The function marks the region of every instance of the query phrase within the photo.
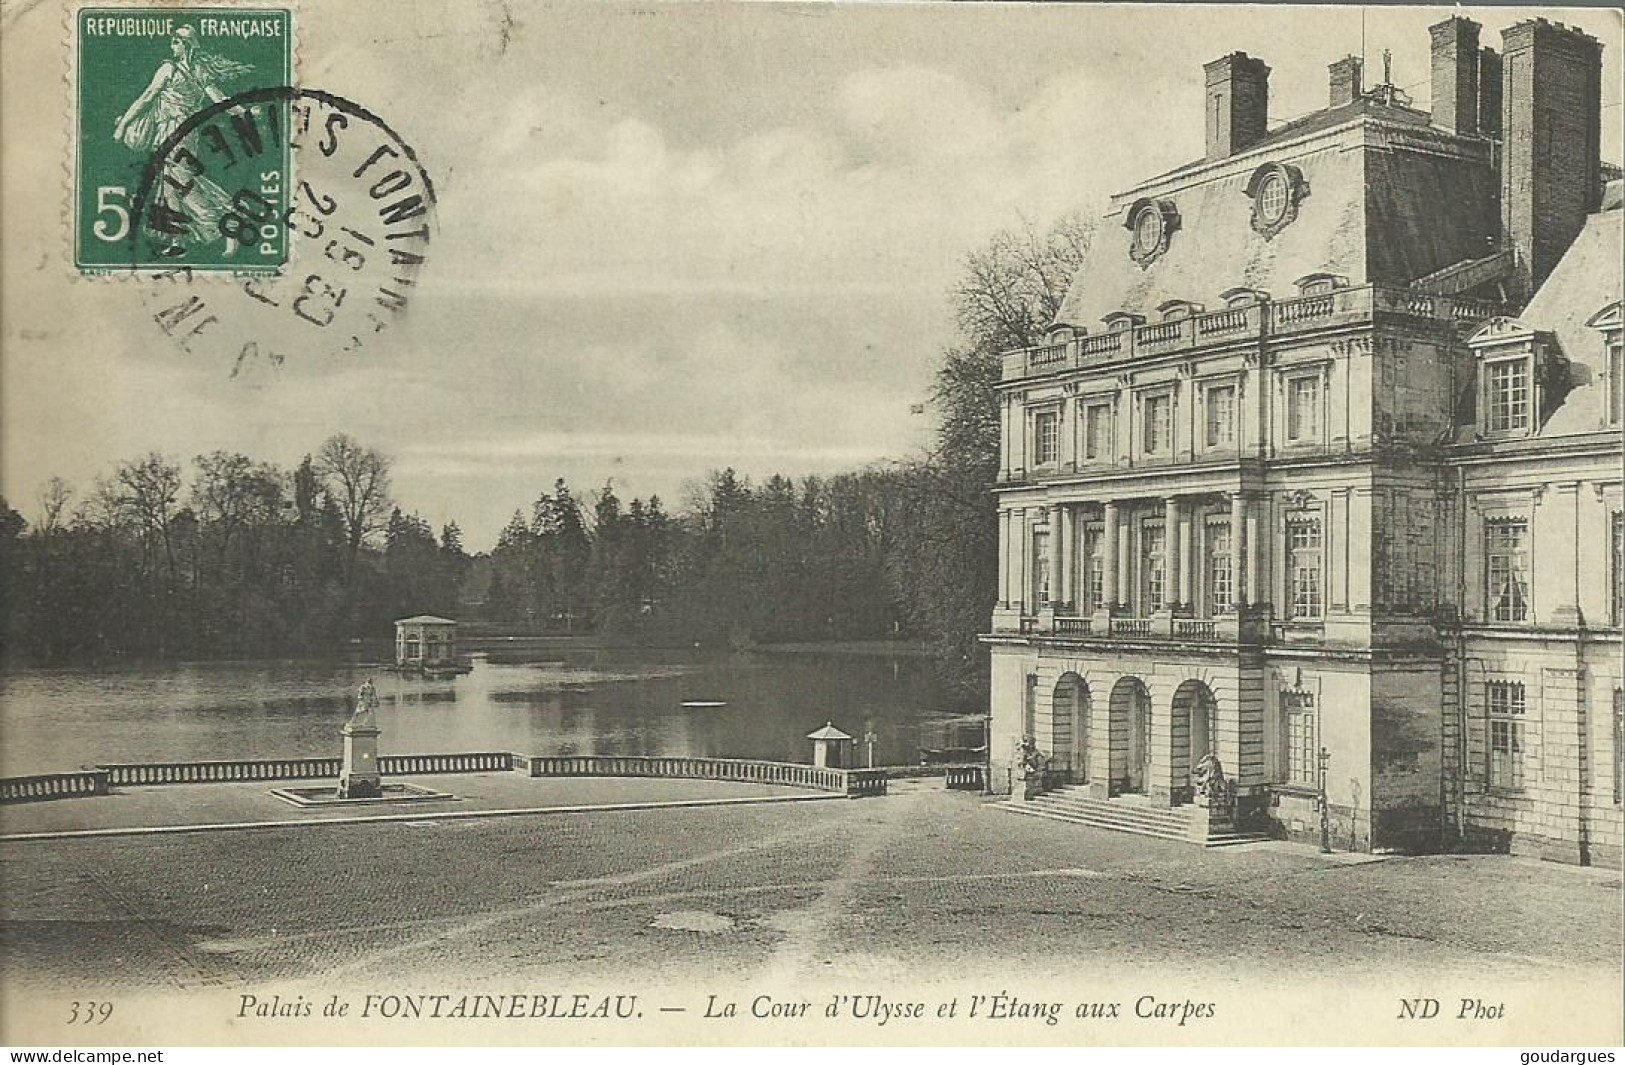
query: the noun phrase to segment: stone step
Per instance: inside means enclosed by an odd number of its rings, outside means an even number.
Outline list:
[[[1188,825],[1191,819],[1190,807],[1162,807],[1120,799],[1101,799],[1082,794],[1059,791],[1040,795],[1029,801],[1042,806],[1091,813],[1137,821],[1154,822],[1180,827]]]
[[[1009,812],[1095,828],[1200,845],[1211,848],[1232,846],[1267,840],[1267,836],[1258,832],[1235,830],[1211,830],[1205,841],[1192,839],[1190,827],[1190,811],[1186,808],[1165,808],[1139,804],[1133,800],[1102,800],[1071,789],[1060,789],[1024,802],[1006,802],[995,805]]]
[[[1128,810],[1115,810],[1095,805],[1071,802],[1046,802],[1035,799],[1025,804],[1040,809],[1073,816],[1088,817],[1151,828],[1160,828],[1178,832],[1188,831],[1190,820],[1189,816],[1164,815]]]
[[[1143,826],[1088,816],[1076,815],[1056,810],[1036,807],[1031,803],[997,803],[996,807],[1011,813],[1147,837],[1180,842],[1192,842],[1188,834],[1171,828]]]

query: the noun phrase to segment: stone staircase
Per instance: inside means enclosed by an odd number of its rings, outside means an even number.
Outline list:
[[[1192,808],[1188,806],[1167,807],[1155,805],[1140,796],[1122,796],[1106,799],[1092,798],[1086,785],[1074,785],[1052,790],[1025,801],[1006,801],[995,804],[997,808],[1013,813],[1210,847],[1223,847],[1268,840],[1263,832],[1211,828],[1203,839],[1196,838],[1192,825]]]

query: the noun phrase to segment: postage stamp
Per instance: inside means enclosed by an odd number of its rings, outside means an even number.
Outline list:
[[[190,121],[229,98],[262,89],[285,89],[293,84],[294,22],[289,8],[167,6],[82,8],[75,19],[75,179],[71,219],[75,266],[85,274],[157,268],[240,274],[276,273],[287,263],[286,229],[267,220],[283,218],[289,206],[291,153],[286,95],[270,95],[251,105],[219,110],[215,123]],[[154,159],[163,159],[144,218],[136,217],[133,200]],[[223,180],[226,171],[253,172],[253,184]]]
[[[142,295],[155,322],[188,354],[219,358],[233,377],[259,369],[277,370],[291,352],[310,360],[354,355],[405,311],[425,262],[435,225],[435,190],[415,151],[378,114],[346,98],[315,88],[264,88],[229,96],[186,119],[147,163],[131,198],[130,262],[147,262],[173,245],[181,250],[174,263],[142,272]],[[175,178],[190,175],[197,160],[190,143],[225,143],[237,156],[212,168],[228,207],[216,225],[220,235],[254,251],[282,248],[287,266],[278,274],[243,277],[231,285],[192,285],[201,269],[191,261],[194,239],[206,240],[205,255],[219,244],[195,233],[170,207]],[[292,183],[255,162],[274,140],[287,145],[298,165]]]

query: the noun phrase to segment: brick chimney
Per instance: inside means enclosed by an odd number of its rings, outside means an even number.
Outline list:
[[[1457,16],[1430,27],[1431,45],[1432,123],[1459,133],[1473,134],[1479,131],[1479,23]]]
[[[1601,44],[1590,35],[1541,18],[1518,23],[1503,31],[1501,206],[1503,239],[1516,253],[1519,278],[1526,296],[1534,294],[1582,229],[1587,215],[1600,207]]]
[[[1479,132],[1489,137],[1500,137],[1502,130],[1502,62],[1500,54],[1494,49],[1486,46],[1481,49],[1479,63]]]
[[[1358,56],[1350,55],[1333,62],[1329,67],[1329,106],[1333,108],[1344,106],[1358,99],[1362,91],[1363,59]]]
[[[1243,52],[1236,52],[1204,65],[1206,84],[1206,158],[1222,159],[1241,151],[1261,139],[1267,133],[1269,66]]]

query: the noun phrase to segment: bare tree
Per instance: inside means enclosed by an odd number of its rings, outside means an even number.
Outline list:
[[[121,518],[139,529],[143,542],[149,545],[155,542],[162,546],[170,577],[174,577],[175,561],[171,532],[176,503],[182,488],[181,467],[155,451],[142,458],[120,464],[108,488],[112,502]]]
[[[976,639],[993,608],[997,588],[998,508],[990,489],[997,473],[1000,420],[997,392],[1004,350],[1037,344],[1056,318],[1093,235],[1093,224],[1079,214],[1068,214],[1041,232],[1030,224],[999,234],[964,258],[964,273],[949,295],[963,341],[944,350],[930,394],[938,419],[935,446],[926,460],[903,467],[896,486],[910,534],[894,538],[888,554],[888,568],[914,624],[934,644],[949,685],[964,694],[986,691],[987,654]]]
[[[985,246],[966,255],[964,275],[950,292],[960,329],[974,347],[1000,350],[1037,344],[1058,313],[1093,234],[1093,223],[1080,213],[1065,214],[1042,233],[1026,222],[1020,230],[999,232]]]
[[[390,459],[377,450],[365,448],[347,434],[339,433],[325,441],[316,456],[315,469],[328,492],[337,504],[344,522],[348,549],[348,560],[352,565],[368,535],[384,529],[390,509]]]
[[[52,476],[39,490],[37,500],[41,516],[38,528],[41,533],[48,534],[55,532],[62,527],[64,512],[73,495],[73,490],[69,482],[59,476]]]

